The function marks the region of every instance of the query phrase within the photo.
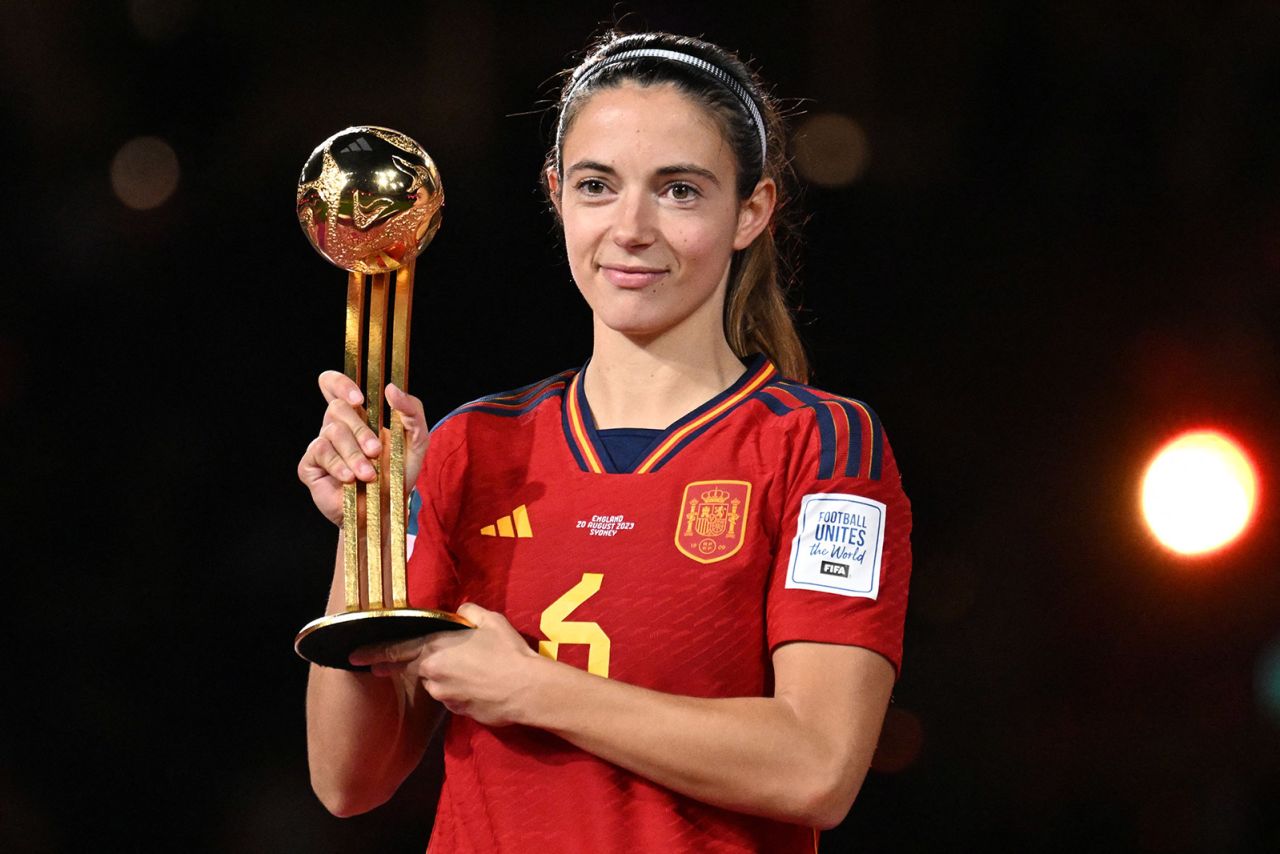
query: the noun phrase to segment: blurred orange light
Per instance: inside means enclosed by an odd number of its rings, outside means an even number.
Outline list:
[[[1254,513],[1257,490],[1257,476],[1252,464],[1239,444],[1223,433],[1211,430],[1199,430],[1182,434],[1165,444],[1150,463],[1143,478],[1141,502],[1144,517],[1155,538],[1167,548],[1182,555],[1197,555],[1210,552],[1229,544],[1243,532]]]
[[[808,117],[797,130],[794,140],[795,166],[800,175],[809,181],[820,186],[834,188],[850,185],[864,173],[870,159],[870,142],[867,134],[859,124],[850,117],[836,113],[820,113]]]

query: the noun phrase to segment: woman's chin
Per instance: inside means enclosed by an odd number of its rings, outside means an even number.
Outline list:
[[[605,331],[639,342],[645,342],[655,339],[668,330],[660,326],[642,323],[612,323],[605,321],[601,325]]]
[[[709,336],[713,339],[724,334],[718,311],[705,313],[695,310],[682,312],[626,311],[599,311],[595,312],[597,333],[605,332],[624,336],[636,342],[647,342],[663,337],[691,335],[693,340],[700,341]]]
[[[650,312],[618,311],[596,312],[597,325],[605,330],[630,337],[653,337],[679,324],[669,318],[654,317]]]

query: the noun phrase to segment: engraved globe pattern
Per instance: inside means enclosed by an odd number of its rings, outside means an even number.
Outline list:
[[[390,129],[372,126],[358,126],[339,131],[316,148],[305,164],[297,186],[297,218],[313,247],[330,262],[348,271],[370,274],[392,272],[413,260],[433,238],[440,225],[444,198],[438,170],[427,152],[410,137]]]

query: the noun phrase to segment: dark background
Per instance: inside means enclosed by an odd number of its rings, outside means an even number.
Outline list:
[[[321,414],[314,374],[339,365],[344,277],[310,250],[291,212],[296,175],[315,144],[347,124],[389,124],[421,140],[440,166],[448,196],[444,228],[419,266],[412,382],[434,420],[464,401],[581,363],[590,331],[537,186],[553,78],[603,22],[700,34],[752,56],[795,113],[843,112],[867,131],[869,167],[849,186],[805,188],[802,317],[820,385],[872,402],[888,427],[915,510],[915,566],[904,670],[878,762],[848,820],[823,840],[824,850],[1280,851],[1280,572],[1275,503],[1280,342],[1280,6],[1274,3],[1073,2],[860,3],[414,3],[4,2],[0,29],[4,278],[0,326],[0,449],[5,684],[0,746],[0,847],[7,851],[161,847],[165,850],[422,851],[429,831],[432,769],[419,773],[391,806],[352,821],[328,817],[308,789],[302,711],[306,667],[291,651],[294,632],[323,609],[334,537],[293,474]],[[1178,429],[1211,424],[1248,445],[1262,473],[1262,507],[1248,536],[1216,557],[1187,562],[1159,550],[1139,524],[1136,489],[1147,456]],[[158,209],[131,211],[113,194],[109,165],[126,141],[145,134],[168,140],[182,168],[176,193]]]

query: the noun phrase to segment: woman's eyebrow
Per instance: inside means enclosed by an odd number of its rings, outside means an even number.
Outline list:
[[[710,170],[692,163],[677,163],[657,168],[656,174],[661,176],[684,175],[695,175],[705,178],[720,187],[720,182],[716,175]],[[597,172],[609,175],[617,175],[616,169],[599,161],[581,160],[570,166],[566,172],[567,176],[579,171],[586,171]]]
[[[566,171],[566,175],[579,171],[590,171],[601,172],[612,175],[616,174],[616,170],[609,166],[596,161],[586,160],[582,160],[574,164]]]
[[[703,167],[690,163],[680,163],[662,167],[657,170],[657,174],[665,176],[684,174],[690,174],[702,177],[710,181],[719,186],[720,182],[716,175],[711,171]]]

